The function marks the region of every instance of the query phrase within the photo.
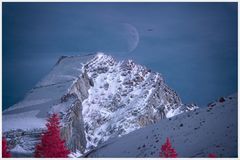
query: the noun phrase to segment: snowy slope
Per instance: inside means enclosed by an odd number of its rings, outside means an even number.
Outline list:
[[[96,149],[85,155],[87,157],[159,157],[159,152],[161,145],[165,143],[167,137],[169,137],[173,146],[176,150],[179,156],[177,157],[205,157],[210,153],[214,153],[219,157],[237,157],[237,107],[237,94],[227,97],[222,100],[209,104],[209,107],[201,108],[167,119],[162,120],[154,124],[135,131],[119,138],[112,139],[101,145]]]
[[[94,56],[90,55],[88,56],[82,56],[64,57],[60,58],[57,63],[48,75],[41,80],[33,89],[29,91],[23,100],[16,104],[3,111],[3,131],[7,131],[15,129],[22,129],[26,130],[27,129],[40,128],[44,127],[46,120],[47,115],[51,109],[52,106],[60,103],[60,98],[68,92],[70,88],[82,73],[82,67],[84,62],[85,63]]]

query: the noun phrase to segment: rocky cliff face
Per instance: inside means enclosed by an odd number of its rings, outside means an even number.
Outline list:
[[[3,128],[4,134],[11,143],[11,147],[20,146],[27,152],[32,153],[41,131],[45,129],[44,125],[49,114],[54,113],[59,113],[62,123],[61,135],[66,141],[67,147],[74,152],[79,151],[83,153],[88,151],[109,139],[113,137],[121,136],[166,117],[170,117],[197,108],[197,105],[186,105],[182,103],[178,95],[166,85],[162,77],[159,73],[153,72],[145,67],[137,64],[130,60],[116,62],[113,57],[100,53],[94,56],[92,55],[85,56],[61,57],[50,73],[36,85],[36,87],[30,91],[23,101],[15,105],[4,111],[3,116]]]
[[[53,112],[55,112],[60,113],[62,121],[61,136],[62,138],[66,140],[67,145],[70,150],[75,152],[78,150],[82,152],[84,152],[86,147],[86,142],[84,128],[84,124],[82,112],[82,103],[88,96],[88,90],[92,84],[86,72],[83,72],[81,76],[75,81],[69,90],[69,92],[61,98],[61,103],[57,105],[53,106]],[[65,106],[66,110],[62,110],[62,105],[64,104],[67,103],[66,108]]]

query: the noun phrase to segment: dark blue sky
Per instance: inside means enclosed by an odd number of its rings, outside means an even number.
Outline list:
[[[216,99],[217,97],[224,96],[237,92],[237,3],[3,3],[3,109],[14,104],[23,98],[27,91],[31,89],[39,80],[48,73],[57,60],[62,55],[74,55],[83,54],[91,52],[102,51],[123,58],[132,58],[138,63],[145,65],[153,70],[161,73],[165,79],[166,83],[178,93],[182,99],[184,103],[189,103],[194,102],[200,105],[204,105]],[[123,22],[133,25],[138,30],[139,36],[139,43],[135,50],[128,52],[129,43],[126,28],[122,27]]]

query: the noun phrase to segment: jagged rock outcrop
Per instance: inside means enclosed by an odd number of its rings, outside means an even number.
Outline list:
[[[62,56],[58,61],[50,73],[35,86],[21,102],[9,108],[3,112],[3,130],[7,140],[13,142],[11,147],[19,146],[30,153],[32,153],[42,130],[44,130],[46,119],[50,113],[59,113],[62,126],[61,135],[66,141],[67,147],[74,152],[79,151],[83,153],[88,151],[112,137],[122,136],[142,127],[156,122],[163,118],[170,117],[197,108],[197,106],[190,104],[186,105],[182,103],[177,93],[166,85],[161,75],[133,62],[132,60],[116,61],[113,57],[100,53],[96,55],[80,56]]]

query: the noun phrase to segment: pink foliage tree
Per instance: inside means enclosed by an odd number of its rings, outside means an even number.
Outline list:
[[[162,145],[160,153],[160,157],[165,158],[176,158],[177,156],[177,154],[174,148],[172,148],[171,143],[169,138],[168,137],[165,143],[165,144]]]
[[[40,143],[36,146],[35,155],[35,157],[48,158],[66,158],[70,152],[65,146],[65,141],[61,139],[60,134],[60,120],[57,114],[53,114],[48,120],[47,125],[46,123],[47,130],[42,134]]]
[[[11,156],[10,152],[8,151],[7,142],[5,138],[3,136],[2,141],[2,157],[5,158],[10,158]]]
[[[212,158],[216,158],[217,157],[216,154],[211,153],[207,155],[209,156],[207,157]]]

